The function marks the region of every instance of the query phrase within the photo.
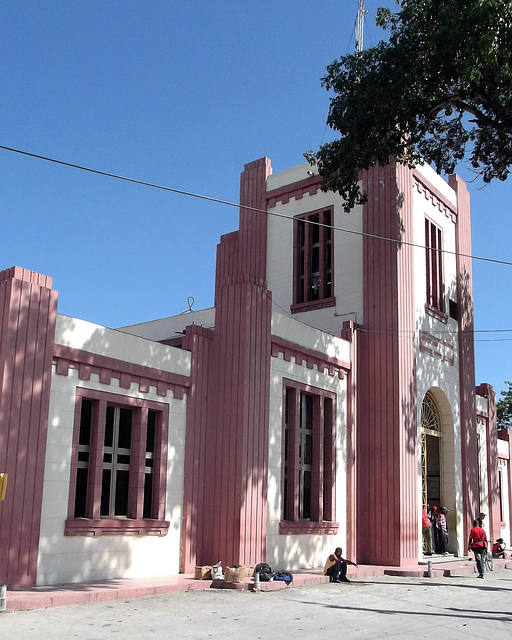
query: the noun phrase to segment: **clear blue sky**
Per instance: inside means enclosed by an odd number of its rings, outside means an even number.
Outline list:
[[[0,96],[1,135],[0,144],[117,174],[234,202],[238,202],[239,176],[245,162],[267,155],[276,171],[301,163],[305,149],[314,149],[333,136],[325,126],[329,96],[319,84],[328,62],[354,49],[354,22],[358,0],[219,0],[210,3],[205,0],[82,0],[18,0],[0,4],[0,45],[2,88]],[[235,208],[126,183],[0,150],[0,202],[2,218],[0,237],[0,270],[16,264],[52,276],[61,313],[112,327],[178,314],[188,308],[187,297],[195,297],[195,310],[213,305],[215,247],[221,234],[235,230],[239,214]],[[512,260],[509,235],[512,194],[512,180],[481,189],[472,183],[473,255]],[[473,261],[476,330],[505,330],[511,328],[509,295],[512,267]],[[490,381],[498,393],[511,376],[512,333],[476,333],[477,382]],[[367,0],[365,46],[375,45],[385,34],[373,25],[377,6],[395,7],[393,0]]]

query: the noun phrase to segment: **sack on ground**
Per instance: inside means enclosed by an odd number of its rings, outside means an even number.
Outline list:
[[[267,582],[273,580],[274,574],[269,564],[267,563],[260,563],[256,565],[253,575],[255,576],[259,572],[259,578],[261,582]]]
[[[279,581],[284,581],[288,586],[292,581],[293,583],[293,575],[290,571],[284,570],[282,571],[278,571],[274,573],[274,580]]]
[[[224,572],[224,581],[228,583],[244,583],[245,579],[253,575],[254,567],[227,567]]]
[[[211,580],[212,578],[211,569],[212,571],[212,566],[210,565],[204,565],[202,566],[196,566],[195,569],[195,576],[194,574],[195,579],[200,580],[202,579],[207,580]]]

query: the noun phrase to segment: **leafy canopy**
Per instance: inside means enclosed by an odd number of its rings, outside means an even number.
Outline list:
[[[497,402],[496,406],[497,418],[497,423],[498,429],[512,429],[512,382],[508,381],[504,382],[508,385],[508,390],[499,392],[503,398]]]
[[[457,163],[466,158],[487,184],[495,178],[506,180],[512,160],[512,2],[501,0],[396,0],[400,10],[394,14],[388,9],[378,9],[376,23],[389,31],[389,40],[362,52],[342,57],[329,65],[321,84],[335,95],[331,98],[327,124],[340,134],[339,138],[321,146],[317,152],[309,151],[304,154],[324,178],[323,188],[339,192],[346,200],[346,211],[367,199],[358,186],[359,171],[378,165],[385,166],[392,157],[411,168],[423,161],[433,164],[438,172],[453,173]]]

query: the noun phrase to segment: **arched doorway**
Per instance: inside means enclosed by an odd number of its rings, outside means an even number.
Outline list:
[[[442,462],[443,458],[442,442],[443,438],[442,426],[439,408],[434,395],[428,390],[423,400],[421,410],[421,452],[422,474],[422,495],[423,507],[428,504],[440,506],[443,494]]]

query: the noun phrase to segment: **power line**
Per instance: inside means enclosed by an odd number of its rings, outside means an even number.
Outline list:
[[[64,166],[95,174],[174,193],[248,210],[294,221],[293,216],[270,211],[208,196],[136,179],[64,161],[2,145],[0,145],[0,149]],[[307,219],[302,220],[306,223],[328,228],[337,231],[397,244],[419,248],[428,249],[424,245],[349,229],[325,224]],[[456,256],[508,266],[512,266],[512,262],[467,254],[436,248],[435,251]]]
[[[228,201],[183,190],[128,177],[64,161],[2,145],[0,145],[0,149],[41,160],[95,174],[166,191],[230,206],[247,209],[253,211],[284,218],[290,220],[295,220],[292,216],[277,213]],[[394,242],[425,249],[423,245],[414,244],[389,238],[334,226],[330,226],[333,230],[390,242]],[[512,266],[512,262],[463,254],[446,250],[437,250],[444,253],[448,253],[473,259]],[[489,333],[512,332],[512,329],[498,329],[494,330],[473,330],[472,333]],[[512,338],[491,339],[475,338],[474,342],[491,342],[512,341]],[[311,221],[307,219],[303,221],[320,226],[328,227],[329,225]],[[432,334],[453,334],[449,331],[441,331],[432,330]]]
[[[420,338],[421,329],[413,330],[396,330],[361,328],[357,329],[363,333],[376,335],[395,336],[399,339],[403,339],[416,340]],[[436,330],[430,329],[425,331],[429,334],[435,337],[440,334],[444,337],[457,339],[465,333],[473,334],[477,333],[491,333],[512,332],[512,329],[482,330],[464,330],[456,329],[452,331],[444,330]],[[473,342],[499,342],[512,341],[512,338],[483,338],[473,337]],[[284,314],[293,319],[292,314],[286,309],[274,300],[272,300],[272,305],[279,308]],[[301,320],[302,324],[310,327],[316,329],[317,327]]]

